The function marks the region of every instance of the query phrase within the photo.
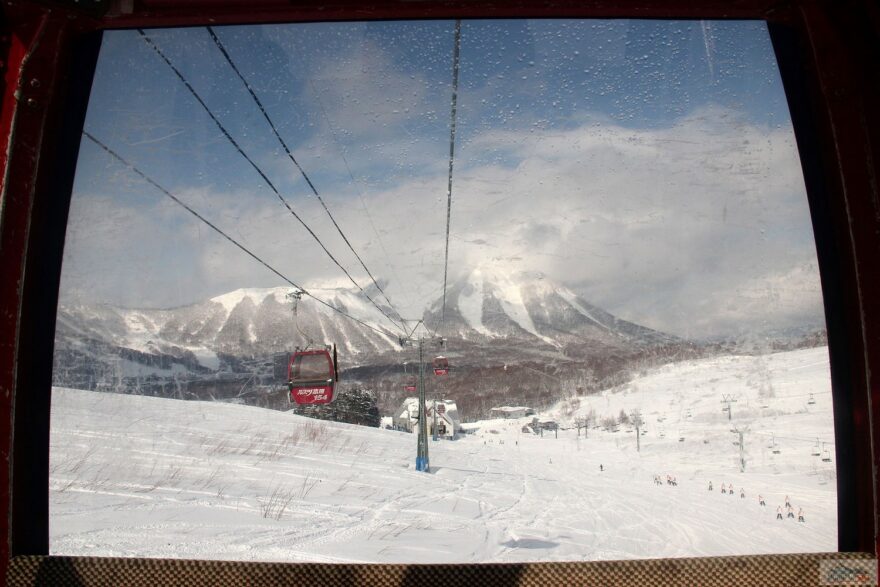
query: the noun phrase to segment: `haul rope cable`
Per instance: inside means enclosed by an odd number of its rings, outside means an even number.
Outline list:
[[[386,300],[391,308],[400,317],[399,313],[365,264],[344,233],[311,180],[295,157],[277,129],[256,93],[235,64],[222,42],[217,36],[212,27],[209,26],[205,28],[232,69],[244,85],[256,105],[262,114],[282,148],[296,167],[324,209],[343,240],[358,260],[378,290]]]
[[[261,168],[248,156],[206,104],[190,83],[158,46],[142,29],[137,29],[144,40],[160,57],[184,85],[206,112],[222,133],[238,152],[257,172],[287,209],[311,235],[329,257],[372,304],[397,328],[404,330],[402,326],[389,316],[363,289],[327,248],[316,234],[292,208]]]
[[[306,295],[319,303],[375,332],[384,336],[390,336],[388,332],[372,326],[308,292],[305,288],[295,283],[230,236],[154,180],[98,139],[84,129],[83,134],[95,144],[158,190],[178,204],[248,255],[287,283],[296,288]]]
[[[408,301],[412,302],[413,296],[408,284],[405,280],[401,279],[395,267],[391,262],[390,255],[368,209],[359,181],[354,176],[346,156],[344,147],[338,138],[323,103],[320,98],[319,90],[310,79],[308,83],[317,97],[316,101],[329,130],[330,135],[333,141],[339,149],[341,158],[357,194],[363,210],[374,233],[382,251],[386,262],[396,280],[401,286]],[[380,289],[387,301],[392,304],[384,291]],[[402,319],[400,313],[394,308],[398,316]]]
[[[445,324],[446,298],[448,267],[449,239],[451,211],[454,153],[456,122],[457,93],[458,89],[461,24],[461,19],[456,20],[453,53],[453,71],[451,109],[450,136],[449,164],[448,169],[447,207],[446,222],[446,233],[443,286],[443,297],[441,313],[441,329]]]

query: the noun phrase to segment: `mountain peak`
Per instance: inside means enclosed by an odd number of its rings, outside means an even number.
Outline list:
[[[571,344],[595,344],[621,347],[669,341],[673,338],[619,319],[584,300],[572,290],[555,282],[539,271],[510,271],[490,261],[482,264],[454,282],[447,291],[445,315],[444,334],[460,336],[464,339],[499,338],[516,338],[530,340],[537,345],[561,348]],[[439,328],[442,300],[438,299],[425,314],[425,321],[431,328]]]

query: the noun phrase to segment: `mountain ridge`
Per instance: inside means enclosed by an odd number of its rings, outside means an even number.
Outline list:
[[[59,305],[57,338],[62,342],[78,338],[92,339],[141,352],[192,352],[199,356],[214,354],[242,355],[269,354],[311,344],[335,343],[341,351],[359,361],[398,351],[398,332],[362,292],[344,288],[313,290],[317,298],[373,327],[368,329],[306,296],[296,303],[296,315],[286,287],[270,288],[241,288],[186,306],[164,309],[139,309],[87,304]],[[461,345],[513,344],[565,354],[567,348],[580,345],[614,348],[674,343],[680,339],[618,318],[581,298],[578,294],[537,274],[505,274],[477,269],[449,286],[445,321],[441,321],[442,297],[434,301],[422,316],[428,328]],[[393,309],[379,305],[386,314],[394,315]]]

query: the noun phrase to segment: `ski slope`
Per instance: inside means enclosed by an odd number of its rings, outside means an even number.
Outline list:
[[[810,454],[816,437],[833,440],[827,349],[812,349],[759,357],[724,357],[669,365],[647,373],[624,388],[561,403],[544,415],[567,425],[591,408],[600,415],[640,407],[647,424],[640,452],[635,451],[635,432],[590,430],[586,439],[573,428],[541,436],[521,431],[526,419],[485,421],[469,425],[471,433],[455,441],[430,442],[431,474],[414,471],[415,436],[407,433],[311,420],[291,414],[240,405],[192,402],[64,389],[54,389],[50,465],[50,550],[52,554],[283,561],[415,562],[419,563],[566,560],[596,560],[836,550],[837,531],[834,465]],[[786,494],[806,515],[806,523],[774,518]],[[747,469],[741,473],[731,425],[751,426],[745,438]],[[732,421],[721,410],[720,393],[737,394]],[[719,494],[721,482],[744,488],[747,498]],[[654,485],[654,475],[677,477],[678,486]],[[773,432],[782,451],[774,455],[764,434]],[[768,500],[766,509],[757,505],[758,492]]]

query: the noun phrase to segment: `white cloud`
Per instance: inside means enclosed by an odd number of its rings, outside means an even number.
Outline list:
[[[591,301],[625,318],[677,334],[697,336],[822,322],[822,306],[808,208],[791,128],[770,129],[752,125],[727,109],[713,108],[695,112],[668,128],[635,131],[590,118],[570,129],[537,130],[534,126],[485,131],[458,149],[453,197],[450,272],[452,279],[486,262],[519,270],[536,270],[583,293]],[[167,204],[143,210],[119,207],[105,225],[90,222],[111,200],[77,196],[72,213],[65,277],[78,286],[93,283],[108,299],[117,298],[143,262],[159,287],[139,292],[145,304],[165,304],[171,298],[192,300],[235,287],[280,285],[279,280],[246,256],[187,221],[182,232]],[[387,168],[386,189],[364,189],[365,203],[390,257],[386,256],[351,184],[326,184],[321,192],[345,232],[376,276],[391,281],[386,291],[404,315],[417,315],[441,293],[446,212],[446,160],[424,156],[430,165],[399,167],[392,149],[370,152],[370,165]],[[221,194],[189,189],[180,195],[296,281],[341,285],[348,281],[269,191]],[[363,286],[365,275],[313,197],[298,197],[291,203]],[[357,126],[362,113],[346,106],[358,90],[354,81],[353,86],[326,101],[339,127],[366,133],[370,125]],[[185,255],[171,263],[165,251],[176,238]],[[173,274],[179,277],[180,294],[163,294]],[[381,65],[351,61],[348,68],[370,72]],[[375,116],[393,118],[402,105],[390,104]],[[388,143],[407,141],[397,130],[388,134]],[[425,96],[401,97],[418,103]],[[87,260],[103,256],[103,262],[96,265]],[[363,99],[380,103],[379,95]]]

